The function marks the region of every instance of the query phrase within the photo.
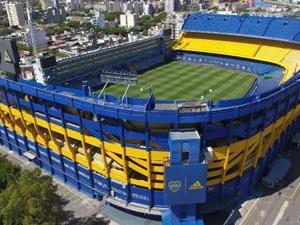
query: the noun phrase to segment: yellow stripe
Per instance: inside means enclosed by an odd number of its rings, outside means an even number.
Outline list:
[[[127,147],[123,147],[118,143],[105,142],[91,136],[85,135],[81,135],[80,132],[54,124],[33,116],[24,110],[20,111],[12,107],[8,107],[0,102],[0,118],[3,125],[19,134],[24,136],[24,131],[27,138],[40,144],[46,147],[48,145],[53,151],[57,152],[74,161],[103,175],[122,182],[137,185],[141,187],[163,189],[163,174],[164,170],[163,163],[169,156],[169,152],[161,150],[159,151],[149,151]],[[267,151],[285,128],[300,114],[300,104],[294,110],[292,110],[274,123],[270,125],[263,131],[256,134],[248,139],[236,142],[226,147],[219,147],[214,149],[213,161],[209,163],[208,182],[209,186],[225,182],[239,175],[243,174],[244,171],[252,166],[256,168],[259,158],[263,157],[263,153]],[[79,142],[88,144],[101,150],[96,153],[100,155],[99,160],[90,158],[91,154],[84,150],[84,154],[77,152],[75,148],[71,146],[70,138]],[[65,144],[60,150],[55,142],[42,138],[42,135],[38,135],[42,128],[46,129],[49,132],[51,140],[55,138],[55,133],[61,134],[64,138]],[[251,163],[246,165],[247,158],[255,151],[255,159]],[[242,163],[237,170],[225,175],[228,170],[235,167],[238,163]],[[145,180],[136,179],[133,174],[140,174],[146,177]],[[124,168],[127,168],[128,180],[124,174]],[[127,165],[123,164],[125,159]]]

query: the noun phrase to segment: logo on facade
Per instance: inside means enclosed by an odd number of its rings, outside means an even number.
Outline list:
[[[11,63],[12,61],[12,60],[9,54],[5,49],[4,51],[4,60],[7,62]]]
[[[174,193],[179,191],[179,190],[181,186],[181,181],[177,180],[176,181],[172,181],[168,182],[168,186],[171,191],[172,192]]]
[[[196,190],[203,189],[203,187],[201,183],[199,182],[201,181],[197,181],[193,183],[189,188],[189,190]]]

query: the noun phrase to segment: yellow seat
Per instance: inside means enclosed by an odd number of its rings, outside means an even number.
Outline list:
[[[208,53],[246,58],[277,64],[285,69],[285,73],[281,82],[281,83],[285,82],[292,77],[295,72],[299,71],[300,67],[300,46],[295,44],[286,43],[278,41],[273,41],[253,38],[245,37],[239,37],[227,35],[206,34],[194,33],[182,33],[178,41],[174,44],[173,49],[175,50]]]

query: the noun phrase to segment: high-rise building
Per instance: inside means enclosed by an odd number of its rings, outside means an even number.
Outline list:
[[[42,28],[35,24],[32,24],[31,27],[31,29],[27,29],[24,38],[24,40],[27,45],[34,46],[36,47],[43,46],[47,45],[47,42],[46,33]]]
[[[46,0],[49,5],[49,7],[51,7],[58,8],[59,6],[59,0]]]
[[[96,12],[95,10],[95,15],[92,17],[90,21],[92,25],[97,26],[101,28],[104,28],[105,26],[105,16],[101,11],[97,10]]]
[[[44,10],[44,11],[48,9],[49,8],[59,8],[60,5],[59,0],[39,0],[42,10]],[[66,1],[66,6],[68,2],[69,1]]]
[[[56,65],[56,60],[55,56],[50,56],[45,53],[42,53],[38,58],[37,56],[36,61],[33,65],[35,76],[36,81],[40,83],[45,84],[50,83],[53,78],[53,77],[57,76]]]
[[[48,6],[47,5],[47,1],[45,0],[40,0],[39,3],[40,1],[41,8],[44,12],[46,10]]]
[[[153,16],[155,11],[152,3],[150,2],[148,2],[144,4],[143,7],[143,15]]]
[[[175,40],[179,38],[182,26],[184,22],[185,15],[181,13],[176,13],[171,16],[173,17],[168,17],[167,21],[166,22],[166,27],[170,28],[171,30],[171,39]]]
[[[137,23],[138,17],[136,14],[128,13],[124,14],[121,14],[120,17],[120,26],[123,27],[128,28],[126,29],[134,27]]]
[[[121,11],[124,13],[128,12],[133,13],[134,13],[134,7],[132,2],[124,2],[126,3],[122,3],[121,6]]]
[[[179,0],[165,0],[165,12],[168,13],[172,14],[173,13],[179,10],[180,7]]]
[[[106,11],[111,12],[121,12],[121,2],[118,0],[110,1],[112,0],[107,0],[106,3]]]
[[[135,2],[133,3],[134,13],[137,14],[141,14],[143,12],[143,8],[144,2],[142,1],[140,2]]]
[[[77,10],[81,8],[81,0],[66,0],[66,11],[68,11]]]
[[[6,5],[6,9],[10,26],[14,26],[23,27],[25,26],[25,24],[24,8],[23,4],[19,3],[7,3]]]
[[[47,9],[46,18],[48,23],[60,23],[66,20],[66,13],[64,7],[60,8],[49,8]]]

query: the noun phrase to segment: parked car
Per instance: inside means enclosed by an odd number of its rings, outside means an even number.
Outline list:
[[[267,176],[263,177],[263,183],[266,187],[270,189],[274,189],[284,178],[287,174],[290,168],[291,168],[292,162],[289,160],[285,158],[281,158],[274,160],[270,167],[269,174],[268,172]]]

